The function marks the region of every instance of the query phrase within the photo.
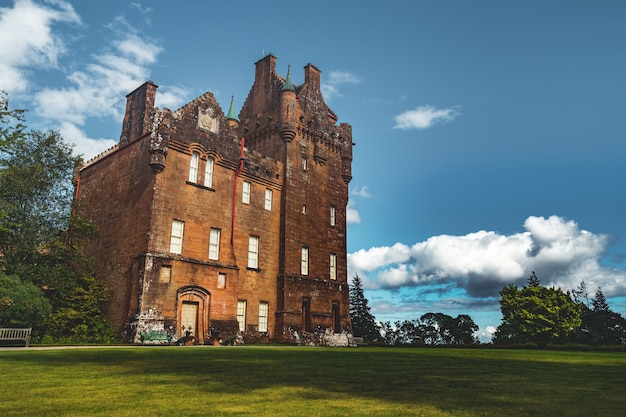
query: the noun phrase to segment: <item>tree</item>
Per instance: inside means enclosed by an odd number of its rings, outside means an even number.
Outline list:
[[[533,270],[527,281],[527,286],[530,287],[538,287],[541,285],[539,279]]]
[[[6,92],[0,90],[0,153],[5,153],[8,146],[24,137],[24,131],[26,127],[23,123],[26,110],[22,109],[15,109],[11,110],[9,107],[9,101]]]
[[[477,325],[469,315],[462,314],[457,316],[453,321],[451,330],[452,340],[452,344],[475,344],[479,342],[475,334],[479,329],[478,325]]]
[[[596,311],[610,311],[608,304],[604,295],[600,287],[599,286],[596,292],[595,297],[592,301],[593,310]]]
[[[582,322],[581,328],[574,337],[574,341],[594,345],[618,345],[626,343],[626,320],[618,313],[611,311],[601,288],[596,291],[595,297],[592,301],[592,307],[591,309],[584,306],[581,316]]]
[[[515,286],[511,285],[504,287],[500,293],[501,297],[500,304],[503,317],[501,325],[497,329],[493,343],[501,344],[534,343],[541,347],[545,347],[550,342],[562,342],[570,334],[576,331],[581,325],[581,306],[573,301],[568,293],[563,292],[560,288],[549,288],[532,284],[529,280],[529,285],[519,289]]]
[[[17,276],[11,275],[7,275],[0,270],[0,327],[31,327],[37,329],[41,328],[42,324],[51,311],[51,305],[45,297],[41,289],[30,283],[22,282]]]
[[[72,156],[72,147],[64,142],[58,132],[51,131],[45,132],[35,131],[26,133],[21,140],[13,141],[4,153],[0,155],[0,197],[3,215],[0,219],[0,251],[3,255],[2,260],[5,269],[10,273],[16,272],[21,265],[32,263],[32,256],[47,247],[60,231],[68,227],[73,195],[72,175],[75,169],[80,163],[80,158]]]
[[[72,146],[63,141],[59,133],[54,131],[27,131],[23,122],[23,110],[9,110],[7,96],[2,94],[0,98],[0,270],[12,275],[21,284],[11,288],[35,288],[47,298],[48,308],[45,321],[47,334],[56,338],[74,341],[107,341],[110,337],[110,326],[103,316],[102,309],[106,296],[105,288],[95,279],[92,260],[86,256],[84,249],[86,242],[98,235],[94,225],[80,217],[79,208],[73,205],[74,188],[72,180],[74,172],[81,163],[81,158],[72,154]],[[11,311],[28,309],[32,303],[25,298],[21,298],[19,303],[13,302]]]
[[[574,298],[574,300],[578,303],[584,304],[586,306],[585,307],[589,308],[589,297],[587,287],[585,281],[582,281],[576,289],[572,290],[572,294]]]
[[[380,332],[380,327],[376,322],[375,318],[371,313],[371,309],[364,295],[363,286],[362,282],[359,276],[355,274],[350,291],[350,314],[352,325],[352,329],[354,336],[361,337],[370,342],[378,341],[381,337]]]

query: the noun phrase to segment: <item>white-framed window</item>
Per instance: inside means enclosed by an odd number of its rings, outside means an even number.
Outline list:
[[[272,208],[272,190],[268,188],[265,191],[265,202],[264,206],[266,210],[271,210]]]
[[[217,288],[220,289],[224,289],[226,286],[226,274],[221,272],[219,272],[218,275],[217,284]]]
[[[204,184],[207,187],[211,188],[212,186],[213,177],[214,163],[214,159],[212,158],[207,158],[205,169]]]
[[[249,237],[248,260],[248,268],[254,268],[254,269],[258,268],[259,248],[259,237],[251,235]]]
[[[247,301],[245,300],[238,300],[237,305],[237,320],[239,324],[239,330],[241,331],[245,331],[246,321],[246,313]]]
[[[301,254],[301,274],[304,275],[308,275],[309,269],[309,249],[306,247],[302,247]]]
[[[330,255],[330,279],[332,280],[336,280],[337,278],[337,269],[336,260],[337,262],[336,254],[332,253]]]
[[[268,321],[269,303],[267,302],[261,301],[259,304],[259,314],[258,331],[261,332],[267,332],[268,330]]]
[[[303,157],[302,160],[302,168],[305,172],[307,170],[308,166],[308,162],[306,157]]]
[[[191,155],[189,170],[189,176],[188,181],[194,183],[198,182],[197,181],[198,171],[198,166],[200,157],[199,153],[194,151]]]
[[[242,195],[242,202],[246,204],[250,204],[251,184],[250,182],[244,180],[243,182]]]
[[[336,210],[335,206],[330,205],[330,226],[333,226],[333,228],[336,224]]]
[[[184,221],[175,219],[172,222],[171,236],[170,245],[170,252],[176,254],[182,254],[183,237],[184,229]]]
[[[211,228],[210,231],[209,254],[209,259],[215,260],[219,260],[219,252],[221,232],[219,228]]]

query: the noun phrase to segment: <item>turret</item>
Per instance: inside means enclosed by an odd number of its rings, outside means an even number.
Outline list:
[[[291,142],[295,136],[296,130],[296,109],[297,95],[290,76],[290,68],[288,68],[288,72],[283,86],[280,92],[281,118],[281,126],[280,135],[284,142]]]
[[[236,115],[234,108],[234,97],[231,97],[231,101],[230,106],[228,112],[226,116],[229,127],[235,129],[239,127],[239,120]]]

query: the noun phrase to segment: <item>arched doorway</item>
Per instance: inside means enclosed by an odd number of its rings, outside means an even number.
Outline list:
[[[177,334],[179,338],[189,335],[194,336],[194,344],[205,344],[207,340],[209,317],[210,295],[209,291],[199,286],[186,286],[180,288],[177,293]]]

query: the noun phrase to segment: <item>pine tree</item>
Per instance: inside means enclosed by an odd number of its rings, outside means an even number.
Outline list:
[[[599,286],[596,292],[595,297],[592,301],[593,309],[595,311],[610,311],[608,304],[604,295],[600,287]]]
[[[530,287],[536,287],[540,286],[540,281],[534,271],[533,270],[530,276],[527,281],[527,286]]]
[[[376,322],[375,317],[371,314],[370,307],[367,300],[364,295],[362,282],[359,276],[357,274],[353,280],[352,285],[350,288],[350,313],[352,325],[352,330],[355,337],[362,337],[369,342],[377,341],[381,338],[380,331],[380,327]]]

